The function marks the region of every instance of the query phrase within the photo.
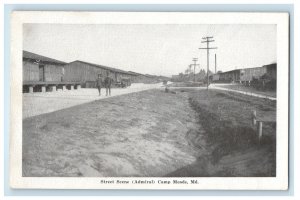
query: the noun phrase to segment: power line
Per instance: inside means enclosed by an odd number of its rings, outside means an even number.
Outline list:
[[[217,47],[209,47],[209,43],[214,42],[213,37],[202,37],[203,41],[200,42],[202,43],[206,43],[207,45],[207,47],[205,48],[200,48],[198,49],[203,49],[207,50],[207,89],[208,91],[209,81],[209,50],[212,49],[217,49]]]

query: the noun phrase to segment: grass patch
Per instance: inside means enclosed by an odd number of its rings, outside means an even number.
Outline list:
[[[262,172],[262,174],[273,176],[276,172],[276,122],[270,123],[264,123],[264,127],[263,131],[264,135],[263,140],[259,143],[256,131],[256,127],[251,124],[251,110],[256,109],[262,116],[267,109],[267,112],[273,111],[275,116],[276,114],[274,103],[258,99],[253,100],[242,95],[233,95],[227,92],[210,90],[211,91],[196,91],[190,93],[189,102],[191,107],[196,111],[198,123],[200,124],[205,131],[204,133],[204,137],[210,149],[210,162],[215,165],[222,161],[223,158],[237,154],[249,153],[250,149],[262,150],[270,162],[266,164],[270,170],[266,173]],[[226,167],[224,174],[230,175],[225,171],[228,171],[230,167]],[[249,159],[255,159],[254,156]],[[234,161],[239,161],[239,159]]]

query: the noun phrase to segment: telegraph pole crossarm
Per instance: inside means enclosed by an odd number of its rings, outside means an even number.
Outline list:
[[[198,48],[201,49],[217,49],[217,47],[210,47],[208,48]]]

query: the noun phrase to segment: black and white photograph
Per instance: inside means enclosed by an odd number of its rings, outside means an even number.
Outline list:
[[[39,12],[28,12],[33,15],[26,19],[27,12],[16,13],[18,40],[11,43],[16,46],[12,50],[15,56],[12,65],[16,66],[12,76],[16,81],[15,100],[12,105],[17,112],[13,112],[14,119],[20,121],[20,126],[11,125],[15,129],[11,154],[16,155],[11,164],[12,171],[16,171],[20,179],[54,180],[59,179],[75,181],[92,178],[102,187],[147,187],[206,188],[206,180],[209,179],[207,188],[229,188],[227,180],[241,180],[241,184],[233,184],[232,188],[247,188],[247,184],[258,189],[272,188],[272,184],[261,184],[261,188],[257,184],[260,179],[278,181],[282,184],[273,188],[286,189],[287,185],[287,150],[288,130],[287,125],[288,95],[288,15],[284,13],[263,14],[239,13],[188,14],[184,13],[129,13],[115,14],[105,13],[70,13],[60,22],[57,16],[63,13]],[[45,15],[49,21],[42,22]],[[72,21],[74,17],[78,17],[78,21]]]

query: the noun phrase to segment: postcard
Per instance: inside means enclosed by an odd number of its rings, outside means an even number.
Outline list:
[[[58,189],[147,189],[190,190],[288,190],[289,91],[289,13],[239,12],[79,12],[45,11],[16,11],[11,14],[11,55],[10,168],[10,187],[15,188]]]

